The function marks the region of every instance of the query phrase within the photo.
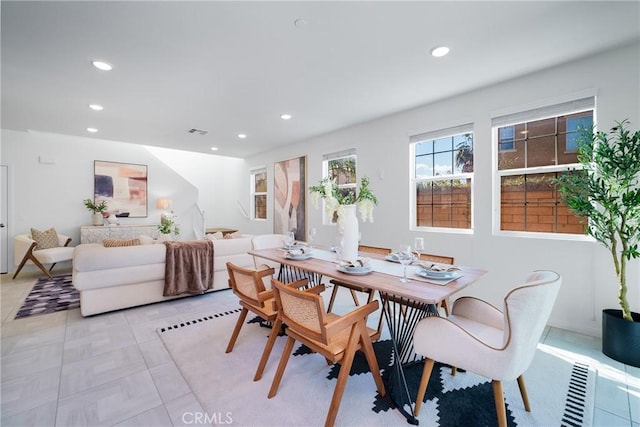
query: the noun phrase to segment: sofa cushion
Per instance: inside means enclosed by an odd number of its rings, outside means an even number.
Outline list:
[[[141,244],[140,240],[137,238],[133,239],[104,239],[102,243],[104,247],[117,247],[136,246]]]
[[[34,250],[38,250],[54,248],[58,247],[59,245],[58,237],[55,228],[51,228],[47,230],[43,231],[31,228],[31,236],[34,241],[36,241],[36,246]]]
[[[85,271],[104,270],[150,264],[164,263],[166,256],[166,249],[163,244],[143,245],[115,248],[106,248],[99,244],[82,244],[74,247],[73,266],[76,271]]]

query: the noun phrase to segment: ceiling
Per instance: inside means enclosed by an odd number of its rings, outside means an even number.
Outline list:
[[[153,1],[129,2],[13,2],[1,2],[2,129],[33,130],[158,146],[226,156],[245,157],[546,68],[623,44],[640,37],[639,1],[615,1],[407,2],[177,2]],[[437,45],[448,45],[451,54],[442,58],[431,57],[430,50]],[[113,64],[113,71],[99,71],[90,64],[96,58]],[[105,107],[99,112],[87,108],[94,103]],[[279,117],[284,112],[293,115],[287,122]],[[89,134],[86,127],[98,128],[98,133]],[[189,133],[190,128],[206,131]],[[248,136],[239,140],[239,132]]]

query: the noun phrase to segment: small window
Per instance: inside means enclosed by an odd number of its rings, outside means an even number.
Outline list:
[[[328,178],[336,183],[340,192],[345,196],[351,193],[355,198],[355,194],[357,186],[356,153],[355,149],[351,149],[340,152],[331,153],[323,155],[323,178]],[[325,209],[323,209],[323,223],[327,224],[332,223],[336,223],[337,219],[337,214],[335,211],[331,218],[324,216]],[[321,202],[324,204],[324,200]]]
[[[413,179],[414,221],[413,227],[427,227],[465,229],[471,229],[472,225],[471,211],[472,199],[472,181],[474,165],[473,150],[473,134],[471,125],[466,125],[457,128],[417,135],[411,137],[413,157],[412,159],[414,175]]]
[[[259,169],[251,172],[251,200],[252,206],[251,205],[252,219],[267,219],[267,176],[266,169]]]
[[[515,130],[514,126],[507,126],[499,129],[498,142],[498,147],[499,151],[506,151],[515,149],[514,135]]]

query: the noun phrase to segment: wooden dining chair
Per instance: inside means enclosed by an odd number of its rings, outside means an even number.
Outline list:
[[[330,363],[341,363],[340,370],[325,422],[325,426],[333,426],[336,418],[356,351],[360,350],[364,353],[374,380],[378,392],[383,398],[386,393],[371,341],[379,338],[378,332],[366,326],[366,319],[368,315],[378,309],[378,301],[373,301],[355,309],[346,315],[340,316],[325,311],[323,298],[316,293],[297,289],[307,283],[307,278],[288,284],[284,284],[274,279],[272,285],[278,306],[278,317],[286,326],[287,340],[269,392],[268,397],[272,398],[276,395],[294,344],[296,340],[323,356]]]
[[[419,257],[421,261],[427,261],[441,264],[454,265],[455,263],[454,257],[424,253],[420,253]],[[438,303],[437,306],[438,309],[442,308],[444,311],[446,316],[449,316],[450,311],[449,308],[450,306],[448,297]]]
[[[249,311],[255,314],[264,320],[272,323],[272,328],[254,377],[254,381],[260,380],[281,326],[277,319],[277,313],[273,291],[265,288],[263,278],[274,274],[274,269],[268,267],[258,270],[247,269],[236,265],[230,262],[226,263],[229,276],[229,283],[233,292],[239,299],[239,303],[242,309],[226,349],[226,354],[232,351]]]

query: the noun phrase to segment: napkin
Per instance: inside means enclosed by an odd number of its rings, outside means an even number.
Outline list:
[[[369,262],[369,258],[359,258],[355,261],[351,262],[352,261],[341,260],[339,264],[340,266],[348,268],[356,268],[368,266]]]
[[[301,255],[312,252],[311,251],[311,248],[304,246],[293,249],[291,249],[287,251],[288,254],[293,255]]]
[[[459,271],[460,268],[453,266],[449,265],[437,264],[431,262],[421,261],[414,264],[418,265],[426,270],[436,272],[446,272]]]

